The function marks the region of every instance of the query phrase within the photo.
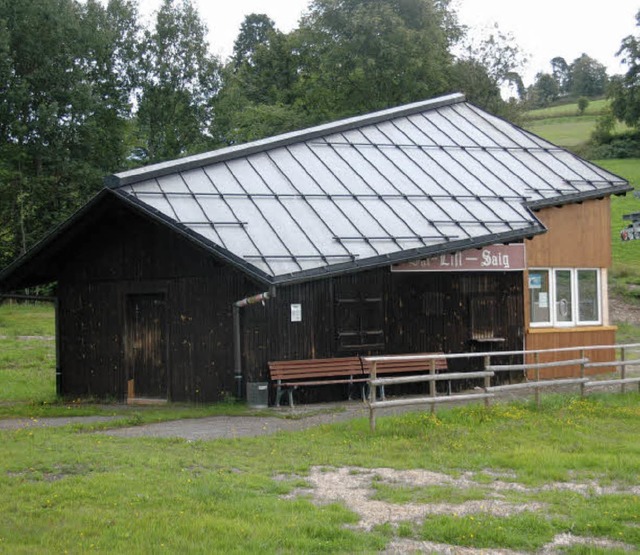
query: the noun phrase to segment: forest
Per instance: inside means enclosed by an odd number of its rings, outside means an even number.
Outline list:
[[[613,91],[612,116],[635,128],[639,119],[637,75],[640,49],[636,37],[622,38],[621,51],[629,66],[629,74],[610,78],[602,65],[585,54],[570,63],[559,57],[551,61],[552,73],[539,73],[533,85],[526,89],[518,72],[526,58],[510,36],[497,29],[480,41],[471,39],[467,29],[459,24],[452,0],[311,0],[296,29],[283,34],[265,14],[248,14],[240,27],[231,57],[224,61],[213,55],[206,42],[208,30],[191,0],[164,0],[148,25],[142,21],[138,0],[0,0],[0,269],[21,255],[48,231],[67,218],[101,188],[104,176],[118,171],[232,145],[345,117],[462,90],[472,103],[515,122],[526,107],[541,106],[563,96],[592,97]],[[509,85],[517,94],[505,102],[501,92]]]

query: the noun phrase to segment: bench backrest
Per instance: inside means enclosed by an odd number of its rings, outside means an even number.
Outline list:
[[[366,376],[370,373],[371,365],[359,357],[349,357],[279,361],[268,362],[271,380],[303,379],[312,378],[358,376]],[[416,372],[428,372],[431,368],[431,360],[411,360],[407,361],[379,361],[376,365],[376,371],[378,375],[382,374]],[[435,361],[435,367],[437,371],[447,370],[447,359],[438,357]],[[443,355],[443,353],[422,353],[432,355]]]
[[[378,361],[376,364],[376,375],[397,373],[416,372],[429,372],[432,364],[432,360],[435,360],[435,369],[438,371],[448,370],[447,361],[442,353],[421,353],[424,355],[443,355],[443,358],[430,359],[426,360],[396,360]],[[369,375],[372,363],[363,361],[365,372]]]
[[[345,357],[341,358],[317,359],[282,361],[273,361],[268,363],[271,379],[275,380],[315,378],[322,377],[335,377],[363,375],[363,368],[362,363],[359,357]]]

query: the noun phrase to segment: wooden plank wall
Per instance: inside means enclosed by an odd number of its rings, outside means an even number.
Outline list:
[[[346,277],[336,278],[278,288],[277,297],[267,302],[265,306],[255,305],[242,309],[244,365],[251,380],[265,380],[267,376],[267,361],[272,360],[284,360],[362,355],[419,353],[437,351],[454,352],[522,349],[524,325],[522,294],[522,273],[518,272],[432,274],[428,273],[392,274],[387,268],[357,273],[347,278],[366,291],[378,286],[384,302],[383,327],[385,343],[383,348],[345,351],[340,348],[336,332],[335,290]],[[495,337],[502,337],[506,341],[497,343],[472,342],[471,317],[471,303],[480,295],[484,295],[494,307],[496,322]],[[473,362],[462,360],[452,363],[453,370],[471,370],[480,365],[480,359]],[[302,322],[290,322],[290,303],[302,304]]]
[[[536,329],[529,332],[526,341],[527,350],[537,350],[565,348],[588,345],[610,345],[615,344],[615,336],[616,326],[603,326],[601,327],[554,329]],[[540,379],[548,379],[568,377],[579,377],[580,368],[576,366],[566,366],[568,367],[551,368],[540,370]],[[593,362],[602,362],[615,360],[615,349],[605,349],[585,352],[585,356]],[[578,350],[562,353],[539,354],[539,362],[549,362],[579,358],[581,352]],[[608,370],[600,368],[588,369],[586,373],[590,375],[600,374]],[[527,361],[533,364],[534,358],[530,356]]]
[[[531,268],[540,267],[561,267],[608,268],[611,264],[610,198],[600,199],[557,207],[546,208],[537,212],[536,215],[548,229],[547,233],[535,237],[526,243],[527,266]]]
[[[171,400],[212,401],[234,393],[231,301],[256,293],[261,288],[233,269],[218,263],[176,234],[125,209],[118,209],[96,224],[82,240],[70,246],[74,251],[67,256],[68,261],[59,282],[62,394],[108,396],[123,400],[126,396],[127,370],[125,366],[125,303],[127,294],[164,292],[167,300],[167,322],[169,381],[169,396]]]

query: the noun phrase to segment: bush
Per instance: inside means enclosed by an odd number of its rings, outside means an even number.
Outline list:
[[[580,115],[583,115],[590,102],[588,98],[583,96],[578,99],[578,110]]]
[[[617,135],[611,135],[606,133],[594,133],[592,140],[593,141],[589,148],[588,156],[593,159],[608,159],[631,158],[636,158],[640,157],[640,131],[632,131]]]

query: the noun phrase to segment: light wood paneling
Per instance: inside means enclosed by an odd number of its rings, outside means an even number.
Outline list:
[[[540,210],[536,215],[548,229],[547,233],[535,237],[526,243],[527,267],[609,267],[611,263],[610,199],[607,198]]]
[[[530,329],[526,336],[526,350],[554,349],[576,347],[592,345],[614,345],[616,326],[601,326],[599,327],[589,327],[560,329],[556,328]],[[579,377],[579,367],[575,366],[545,369],[540,371],[540,377],[547,379],[566,377]],[[593,362],[602,362],[615,360],[615,349],[587,350],[584,355]],[[558,353],[540,354],[540,362],[549,362],[574,359],[580,357],[580,350]],[[597,368],[586,371],[588,375],[605,373],[615,369]],[[529,356],[527,362],[533,362],[533,357]]]

